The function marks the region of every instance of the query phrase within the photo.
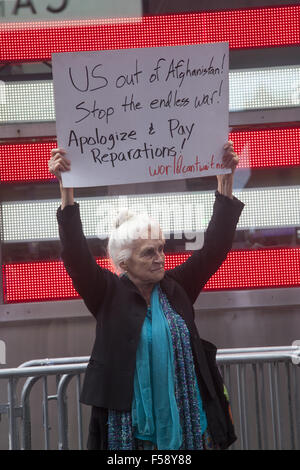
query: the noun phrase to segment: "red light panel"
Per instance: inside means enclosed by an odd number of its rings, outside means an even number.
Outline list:
[[[229,139],[233,141],[235,150],[238,154],[240,159],[238,168],[261,168],[284,167],[300,165],[300,128],[282,128],[280,129],[257,130],[234,132],[229,135]]]
[[[208,282],[204,288],[208,290],[269,288],[282,287],[295,287],[300,286],[300,248],[282,248],[280,249],[267,249],[251,250],[231,251],[228,256],[225,262],[214,276]]]
[[[73,286],[72,282],[64,267],[63,262],[59,261],[46,261],[48,262],[13,263],[2,266],[3,272],[4,299],[5,303],[30,302],[80,298]],[[113,267],[109,259],[102,259],[97,261],[102,267],[113,271]]]
[[[226,260],[216,274],[206,283],[205,290],[248,289],[284,287],[300,287],[300,248],[279,249],[243,250],[230,252]],[[62,262],[48,262],[26,263],[20,264],[8,264],[3,266],[3,280],[4,302],[9,303],[43,301],[80,298],[72,286],[71,280],[65,270]],[[174,267],[188,259],[189,254],[166,255],[166,270]],[[108,259],[98,259],[97,261],[101,266],[112,270],[112,267]]]
[[[228,138],[234,142],[234,148],[240,157],[239,168],[260,168],[283,167],[295,166],[300,165],[300,128],[284,128],[280,129],[251,131],[243,131],[230,133]],[[55,177],[50,174],[48,170],[48,161],[50,157],[51,149],[57,147],[57,143],[53,141],[49,142],[14,144],[10,144],[0,145],[0,179],[1,183],[43,181],[55,180]]]
[[[0,145],[0,180],[2,183],[13,182],[27,182],[49,180],[56,180],[56,177],[50,174],[48,168],[48,160],[50,159],[51,149],[56,148],[58,143],[52,141],[51,142],[35,143],[11,144]]]
[[[300,44],[300,5],[264,8],[241,9],[163,16],[157,16],[136,18],[98,19],[93,20],[40,22],[26,23],[5,23],[0,26],[0,61],[11,61],[50,60],[52,52],[62,52],[167,46],[228,41],[231,49],[271,47],[296,45]]]

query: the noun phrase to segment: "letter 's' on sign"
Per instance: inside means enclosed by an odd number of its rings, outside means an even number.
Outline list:
[[[52,55],[58,146],[66,150],[72,165],[72,171],[63,174],[63,183],[65,187],[95,186],[182,179],[231,172],[224,169],[221,161],[224,143],[228,140],[228,108],[229,104],[228,63],[229,48],[227,43],[198,45],[74,53],[56,53]]]

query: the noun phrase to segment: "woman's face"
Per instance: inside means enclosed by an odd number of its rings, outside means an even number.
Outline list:
[[[126,270],[132,281],[135,282],[144,284],[155,283],[159,282],[164,276],[164,268],[165,258],[164,249],[165,241],[161,232],[160,233],[159,238],[154,239],[150,238],[150,233],[148,233],[149,238],[140,238],[134,241],[132,248],[132,256],[123,264],[125,265],[121,267]]]

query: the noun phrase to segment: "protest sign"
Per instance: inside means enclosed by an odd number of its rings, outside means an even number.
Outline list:
[[[70,172],[63,173],[63,183],[65,187],[95,186],[182,179],[231,172],[224,169],[221,161],[224,145],[228,138],[228,43],[212,44],[74,53],[56,53],[52,55],[57,134],[58,146],[65,149],[72,163]]]

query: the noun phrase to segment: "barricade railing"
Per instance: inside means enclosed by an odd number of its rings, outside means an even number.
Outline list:
[[[231,448],[236,449],[300,449],[300,427],[299,388],[300,370],[298,366],[300,362],[300,350],[298,346],[270,348],[255,348],[241,349],[234,353],[230,349],[218,354],[217,361],[231,399],[231,404],[234,410],[233,414],[239,440]]]
[[[231,449],[300,449],[300,415],[299,376],[300,348],[296,346],[277,347],[230,349],[217,350],[217,362],[229,393],[232,412],[238,439]],[[43,359],[29,361],[22,364],[17,368],[0,370],[0,385],[3,390],[3,381],[7,380],[7,403],[0,405],[0,416],[8,414],[8,449],[30,449],[37,447],[32,445],[31,392],[39,381],[42,385],[41,400],[43,420],[44,448],[48,450],[52,448],[50,441],[50,422],[57,421],[57,432],[55,448],[63,450],[70,448],[69,439],[71,431],[75,449],[85,449],[86,438],[83,431],[82,408],[79,400],[81,385],[81,376],[87,366],[89,356],[82,357]],[[77,424],[77,440],[74,428],[70,429],[68,418],[69,407],[76,412]],[[55,393],[51,394],[48,389],[48,378],[55,376]],[[75,397],[70,404],[67,395],[71,381],[75,389]],[[49,415],[49,401],[56,401],[56,412]],[[17,389],[21,379],[26,379],[19,391]],[[0,430],[4,423],[0,420]]]
[[[31,449],[31,431],[30,394],[35,384],[41,379],[43,386],[42,398],[43,420],[45,450],[50,449],[48,403],[51,400],[57,400],[58,434],[58,449],[68,449],[67,440],[68,429],[67,422],[67,408],[66,389],[68,384],[73,377],[76,377],[77,391],[77,395],[76,400],[77,404],[78,432],[78,448],[83,449],[82,433],[81,410],[81,406],[79,402],[80,386],[80,376],[86,369],[88,363],[77,363],[76,359],[69,358],[69,364],[60,364],[61,359],[49,360],[53,365],[31,366],[23,366],[19,368],[0,370],[0,380],[7,379],[8,403],[0,406],[0,413],[8,413],[9,435],[9,449],[13,450],[22,449]],[[47,378],[50,376],[56,376],[57,392],[55,395],[48,395]],[[22,388],[21,393],[20,404],[17,403],[17,389],[18,379],[27,378]],[[22,431],[20,438],[20,430]]]

